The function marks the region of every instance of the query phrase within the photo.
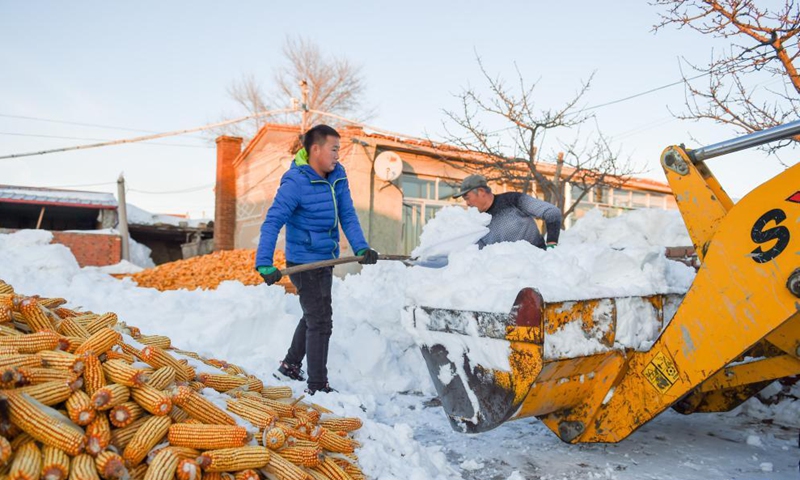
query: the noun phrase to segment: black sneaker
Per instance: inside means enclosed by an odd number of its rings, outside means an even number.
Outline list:
[[[289,364],[283,361],[281,361],[277,372],[274,376],[279,379],[288,380],[304,381],[305,379],[304,373],[300,366],[300,365]]]
[[[305,393],[312,396],[318,392],[326,393],[339,392],[331,387],[327,382],[324,386],[316,388],[310,386],[305,389]]]

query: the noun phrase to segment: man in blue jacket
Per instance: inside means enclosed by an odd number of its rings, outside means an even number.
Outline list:
[[[340,225],[356,254],[363,257],[361,264],[375,264],[379,254],[369,247],[364,237],[352,200],[345,170],[339,162],[340,136],[336,130],[326,125],[317,125],[304,134],[303,148],[298,152],[290,168],[282,177],[278,191],[263,223],[256,258],[256,268],[269,286],[280,280],[282,274],[273,264],[273,256],[279,231],[286,225],[286,252],[287,266],[302,264],[337,258],[339,254],[339,229]],[[328,382],[327,367],[328,348],[332,329],[332,266],[290,275],[290,279],[297,289],[303,315],[296,328],[291,345],[278,370],[286,378],[303,381],[302,358],[307,355],[308,375],[308,394],[333,391]]]

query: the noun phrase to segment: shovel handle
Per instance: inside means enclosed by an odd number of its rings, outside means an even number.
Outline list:
[[[351,256],[347,257],[344,257],[305,264],[289,267],[281,270],[281,274],[285,276],[317,269],[337,265],[357,262],[363,259],[363,256]],[[378,260],[401,261],[406,261],[410,259],[410,256],[400,255],[390,255],[378,254]]]

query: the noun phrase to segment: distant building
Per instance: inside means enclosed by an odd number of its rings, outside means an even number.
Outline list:
[[[0,234],[23,229],[41,229],[53,232],[54,242],[68,245],[81,266],[100,266],[116,264],[121,260],[121,241],[115,230],[118,224],[118,204],[114,194],[21,186],[0,185]],[[190,220],[164,215],[155,215],[128,204],[129,230],[131,238],[151,249],[151,257],[156,264],[177,260],[210,251],[212,247],[208,244],[213,235],[213,225],[202,221]]]
[[[469,173],[452,165],[461,162],[485,162],[485,158],[476,153],[425,141],[368,132],[361,128],[349,127],[339,130],[341,137],[340,161],[347,170],[351,190],[362,227],[371,246],[384,253],[409,254],[417,245],[423,227],[443,206],[464,203],[451,198],[460,182]],[[290,151],[300,132],[298,125],[266,124],[242,151],[242,139],[233,137],[218,137],[215,239],[218,246],[227,245],[231,248],[256,248],[261,225],[278,187],[281,176],[290,166],[293,156]],[[645,207],[668,209],[677,208],[667,183],[646,179],[631,179],[621,188],[596,188],[582,201],[572,216],[565,222],[568,226],[590,209],[601,208],[607,216],[615,216],[626,210]],[[342,235],[342,255],[353,255],[346,240]],[[578,194],[577,185],[568,190],[568,202]],[[495,191],[503,192],[512,189],[507,185],[492,185]],[[546,174],[554,174],[554,166],[543,165]],[[380,172],[375,169],[396,168],[396,172]],[[386,158],[397,160],[394,167],[385,162]],[[278,244],[282,249],[282,235]],[[379,165],[373,166],[377,158]]]

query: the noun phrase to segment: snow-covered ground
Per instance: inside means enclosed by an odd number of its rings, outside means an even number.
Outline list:
[[[435,394],[413,334],[401,321],[401,311],[408,302],[439,301],[446,306],[462,302],[488,309],[506,310],[511,306],[499,287],[501,281],[511,281],[512,288],[533,283],[549,298],[562,299],[569,290],[558,285],[570,281],[572,292],[590,296],[638,294],[685,290],[691,282],[691,273],[664,258],[659,246],[689,243],[675,213],[653,211],[607,221],[593,216],[567,232],[558,248],[544,252],[517,244],[500,245],[480,251],[455,241],[449,248],[452,264],[440,270],[405,267],[398,263],[381,263],[334,283],[334,329],[329,364],[331,384],[341,392],[313,398],[340,414],[359,415],[366,423],[355,437],[365,445],[359,452],[361,466],[371,478],[392,479],[706,479],[798,479],[800,400],[767,407],[752,399],[732,413],[684,416],[668,411],[619,444],[566,445],[535,419],[510,422],[482,435],[465,435],[452,431],[441,409],[425,405]],[[123,321],[141,328],[144,333],[168,335],[178,347],[239,364],[270,383],[278,361],[283,357],[300,314],[298,299],[275,286],[246,286],[229,281],[212,291],[168,291],[140,288],[129,280],[118,281],[97,269],[80,269],[66,246],[49,244],[48,232],[24,231],[0,237],[0,277],[22,293],[68,298],[72,308],[116,312]],[[492,289],[469,288],[478,279],[498,279]],[[290,383],[298,395],[305,385]]]

